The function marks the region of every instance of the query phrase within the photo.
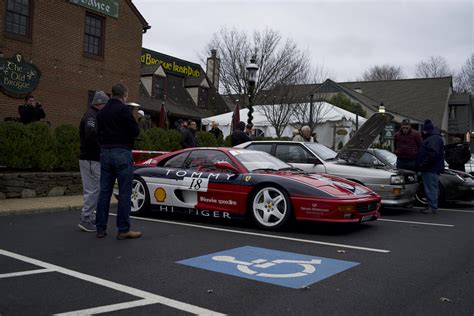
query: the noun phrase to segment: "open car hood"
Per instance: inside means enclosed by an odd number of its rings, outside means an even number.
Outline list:
[[[393,118],[392,114],[384,113],[375,113],[361,126],[353,136],[345,145],[341,150],[336,157],[351,162],[357,162],[362,156],[381,132],[384,130],[385,126],[391,122]]]

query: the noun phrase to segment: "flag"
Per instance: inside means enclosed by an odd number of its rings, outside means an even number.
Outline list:
[[[165,127],[166,113],[164,103],[162,103],[160,112],[159,121],[158,127],[164,129]]]
[[[237,102],[235,107],[234,110],[232,117],[232,123],[231,134],[233,130],[238,127],[240,120],[240,107],[238,102]]]

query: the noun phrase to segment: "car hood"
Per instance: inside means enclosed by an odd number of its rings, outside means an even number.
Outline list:
[[[362,125],[352,137],[345,145],[338,154],[336,158],[347,160],[345,161],[354,162],[358,161],[373,142],[380,134],[384,130],[385,126],[391,122],[393,118],[392,114],[384,113],[375,113]]]

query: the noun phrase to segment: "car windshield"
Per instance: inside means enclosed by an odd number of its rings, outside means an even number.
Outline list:
[[[383,160],[388,162],[392,167],[397,165],[396,164],[397,160],[397,156],[393,153],[389,151],[381,149],[377,150],[377,155],[381,157],[382,159]]]
[[[334,159],[337,155],[337,153],[331,149],[321,144],[317,143],[305,143],[305,145],[309,147],[312,151],[318,155],[321,159],[326,160]]]
[[[246,150],[231,150],[230,153],[237,159],[242,163],[249,172],[262,171],[275,171],[283,169],[290,170],[287,168],[291,168],[291,166],[282,161],[275,157],[265,152],[260,151]]]

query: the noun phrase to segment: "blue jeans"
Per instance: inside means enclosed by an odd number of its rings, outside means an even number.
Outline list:
[[[416,161],[415,159],[411,160],[409,159],[405,159],[397,158],[397,168],[399,169],[403,169],[408,170],[415,171],[416,167]]]
[[[430,172],[423,172],[422,177],[425,193],[429,207],[432,209],[437,210],[438,208],[438,184],[439,174]]]
[[[110,201],[116,179],[118,180],[119,194],[117,213],[117,228],[119,233],[124,233],[130,231],[130,220],[129,216],[131,207],[131,199],[133,176],[133,160],[131,151],[123,148],[101,148],[100,160],[101,166],[99,201],[97,205],[96,224],[97,231],[106,231],[107,227],[107,223],[109,215]]]

